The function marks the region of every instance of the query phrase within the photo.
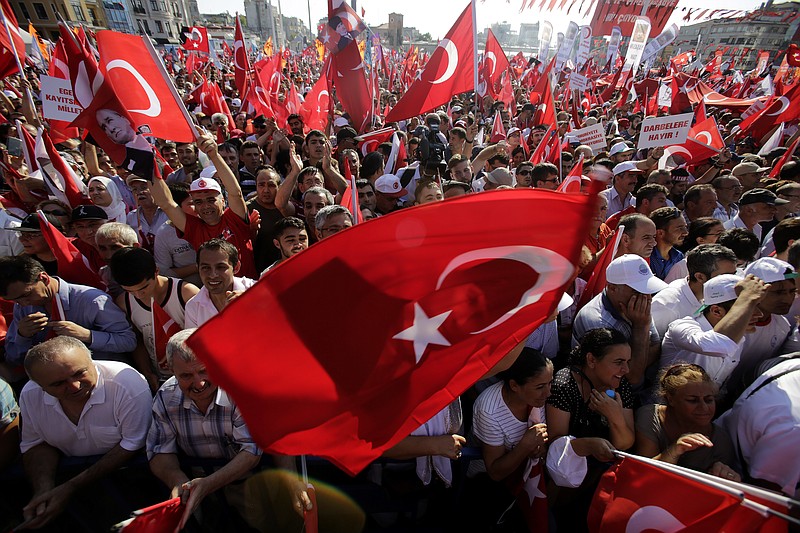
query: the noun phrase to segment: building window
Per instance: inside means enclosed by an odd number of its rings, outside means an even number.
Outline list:
[[[159,20],[157,20],[155,21],[156,25],[156,32],[159,33],[163,33],[163,25],[161,21]]]
[[[166,2],[163,0],[160,3],[160,9],[165,12],[167,12]]]
[[[142,0],[135,0],[133,3],[133,9],[135,13],[140,14],[145,14],[146,12]]]
[[[81,4],[73,3],[71,5],[76,17],[78,21],[85,22],[87,21],[85,14],[82,9],[80,5]]]
[[[25,4],[20,2],[18,5],[25,19],[29,19],[31,18],[29,13]]]
[[[154,11],[158,11],[159,9],[157,0],[151,0],[151,10]]]
[[[169,22],[165,22],[167,36],[172,37],[173,35],[172,28]]]
[[[93,25],[98,26],[99,22],[97,18],[95,10],[92,8],[88,8],[89,15],[92,23]]]
[[[33,6],[36,13],[37,18],[41,20],[46,20],[49,18],[47,15],[45,7],[42,3],[33,3]]]

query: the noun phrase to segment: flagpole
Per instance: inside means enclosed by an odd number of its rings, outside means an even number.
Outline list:
[[[476,112],[479,107],[479,97],[477,89],[478,87],[478,41],[476,5],[476,0],[471,0],[472,8],[473,41],[473,72],[474,92],[474,96]]]
[[[10,31],[6,15],[2,9],[0,9],[0,14],[2,14],[3,24],[9,40],[11,50],[13,53],[18,68],[21,81],[26,81],[26,78],[23,67],[17,52],[13,36]],[[25,86],[27,99],[32,103],[34,101],[31,89]]]

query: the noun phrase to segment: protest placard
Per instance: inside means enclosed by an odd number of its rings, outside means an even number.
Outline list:
[[[41,78],[41,90],[42,110],[44,118],[52,120],[59,120],[68,122],[72,122],[83,109],[74,101],[72,88],[70,80],[62,79],[43,75]]]
[[[571,131],[572,135],[578,138],[581,144],[590,146],[595,153],[607,149],[607,145],[603,125],[598,123],[592,126]]]
[[[686,114],[673,115],[661,117],[649,117],[644,120],[641,125],[641,131],[637,148],[640,149],[661,146],[667,146],[684,143],[686,141],[693,117],[693,113],[684,113]]]

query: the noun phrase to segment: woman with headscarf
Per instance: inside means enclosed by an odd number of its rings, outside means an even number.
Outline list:
[[[88,183],[88,187],[89,197],[93,204],[102,208],[108,216],[108,221],[126,223],[126,217],[127,209],[124,201],[116,185],[109,178],[103,177],[92,177]]]

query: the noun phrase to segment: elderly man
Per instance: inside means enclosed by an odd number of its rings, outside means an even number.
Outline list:
[[[24,467],[33,487],[34,497],[23,509],[27,528],[39,528],[60,514],[76,491],[89,485],[124,465],[144,446],[151,419],[151,396],[146,380],[127,364],[93,360],[90,352],[82,342],[72,337],[60,336],[31,348],[25,359],[25,368],[31,381],[26,384],[20,396],[22,427],[21,447]],[[56,485],[56,471],[61,454],[70,457],[103,455],[92,466],[60,485]]]
[[[573,345],[577,344],[583,334],[592,329],[602,327],[608,327],[622,332],[629,341],[633,355],[630,365],[629,381],[635,386],[643,382],[645,369],[656,360],[659,352],[660,340],[651,319],[651,305],[652,295],[667,287],[667,284],[654,276],[644,259],[636,255],[629,254],[617,258],[611,262],[606,271],[607,286],[604,291],[593,298],[578,312],[573,323]]]
[[[684,209],[683,216],[687,224],[688,224],[699,218],[712,216],[717,206],[717,196],[715,190],[711,185],[705,184],[691,186],[684,195]]]
[[[622,235],[617,253],[617,257],[627,254],[635,254],[645,259],[649,259],[657,242],[656,237],[657,231],[655,223],[648,217],[637,213],[625,216],[620,219],[619,225],[625,228]]]
[[[253,440],[238,407],[232,398],[209,379],[205,366],[185,343],[195,330],[187,329],[176,334],[168,341],[166,357],[174,375],[161,386],[152,405],[153,423],[147,436],[147,453],[152,472],[171,490],[173,497],[180,496],[186,506],[179,528],[183,528],[193,513],[207,497],[217,490],[224,489],[227,498],[241,513],[244,502],[243,485],[237,483],[247,476],[258,464],[262,453]],[[190,476],[180,467],[178,453],[195,458],[227,460],[226,464],[207,476]],[[297,512],[312,507],[303,485],[298,482],[293,486]],[[275,463],[282,468],[296,470],[291,457],[275,456]]]
[[[739,213],[733,218],[723,223],[724,229],[743,228],[755,234],[761,242],[762,239],[762,230],[760,222],[766,222],[772,220],[777,211],[776,206],[789,203],[788,201],[779,198],[769,190],[758,188],[746,191],[742,196],[739,202]]]
[[[28,351],[52,335],[73,337],[93,350],[94,359],[113,360],[127,359],[127,353],[132,351],[136,344],[135,335],[127,323],[123,311],[116,306],[109,295],[95,288],[68,283],[62,279],[48,275],[36,260],[24,256],[0,258],[0,297],[14,303],[13,320],[9,326],[5,346],[7,363],[20,364]]]
[[[316,214],[315,221],[315,228],[319,240],[329,237],[346,229],[353,226],[353,217],[346,207],[339,205],[330,205],[323,208]]]
[[[732,169],[731,174],[739,180],[745,192],[749,191],[757,187],[760,180],[768,170],[772,170],[768,167],[760,167],[757,163],[751,162],[743,162],[738,164]]]
[[[739,209],[737,203],[741,196],[743,191],[743,187],[737,178],[729,173],[715,178],[711,183],[717,195],[717,205],[712,216],[724,223],[733,218],[738,214]]]

